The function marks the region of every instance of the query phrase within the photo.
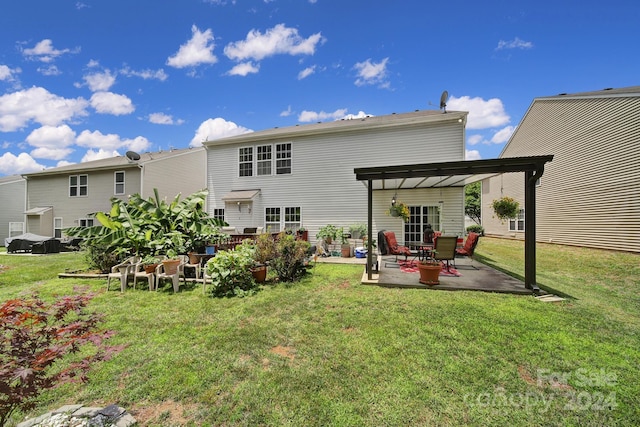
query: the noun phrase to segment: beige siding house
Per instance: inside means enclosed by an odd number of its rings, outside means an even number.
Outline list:
[[[501,154],[500,158],[552,154],[555,158],[546,168],[537,188],[537,241],[607,249],[640,252],[640,163],[637,158],[640,147],[640,86],[537,98],[533,101],[521,123]],[[482,181],[482,221],[487,234],[523,239],[524,217],[527,213],[522,211],[518,219],[502,223],[492,216],[491,202],[502,195],[513,197],[523,203],[523,178],[516,174],[503,174]]]
[[[367,188],[355,179],[354,168],[464,160],[466,112],[417,111],[416,112],[271,129],[202,143],[207,151],[209,202],[210,214],[220,217],[239,230],[248,227],[263,227],[272,231],[306,228],[313,243],[320,227],[329,224],[341,227],[367,222]],[[435,229],[461,235],[464,230],[464,199],[462,186],[414,190],[404,189],[397,192],[397,199],[410,206],[412,215],[409,225],[386,214],[395,193],[393,189],[376,191],[373,204],[374,233],[383,229],[395,231],[399,241],[419,240],[424,224],[430,222]]]
[[[13,176],[0,177],[0,245],[4,245],[4,239],[25,233],[26,226],[24,220],[26,186],[26,182],[20,175],[11,175]]]
[[[46,236],[62,237],[62,229],[74,226],[85,226],[93,224],[93,214],[99,211],[107,211],[111,208],[110,197],[126,199],[129,195],[138,193],[146,198],[153,195],[153,189],[157,188],[161,197],[172,199],[178,194],[185,196],[206,187],[205,153],[203,148],[194,148],[121,156],[65,166],[23,175],[26,180],[26,208],[23,212],[27,226],[25,232]]]

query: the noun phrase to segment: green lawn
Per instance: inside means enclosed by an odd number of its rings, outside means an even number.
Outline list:
[[[86,285],[99,293],[90,306],[106,315],[106,327],[118,331],[111,344],[127,343],[127,348],[111,360],[94,367],[88,385],[66,386],[45,395],[35,415],[68,403],[99,405],[116,403],[126,408],[145,426],[269,425],[285,426],[532,425],[640,425],[640,256],[636,255],[540,244],[538,248],[538,283],[545,289],[568,298],[562,303],[543,303],[530,296],[382,288],[360,285],[361,266],[318,264],[301,283],[269,285],[249,298],[216,299],[203,296],[200,287],[189,287],[174,295],[169,285],[157,292],[138,290],[105,292],[105,279],[57,279],[57,272],[83,267],[79,254],[50,255],[42,257],[0,256],[0,264],[10,267],[0,274],[0,298],[4,300],[37,289],[44,297],[72,292],[75,285]],[[477,259],[520,277],[524,274],[522,242],[482,238],[477,249]]]

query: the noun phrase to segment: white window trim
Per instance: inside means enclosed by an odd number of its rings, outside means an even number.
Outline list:
[[[12,237],[18,235],[24,234],[25,230],[25,223],[23,222],[9,222],[9,234],[8,232],[9,237]],[[16,235],[15,233],[16,229],[15,225],[20,224],[19,231]]]
[[[64,229],[63,222],[63,218],[61,217],[54,217],[53,219],[53,223],[54,237],[62,237],[62,230]],[[59,230],[60,230],[60,236],[56,236],[56,231]],[[56,227],[58,220],[59,222],[59,227]]]
[[[508,220],[508,228],[510,232],[524,232],[525,230],[525,214],[524,209],[520,209],[516,217],[517,218],[512,218]],[[522,229],[518,229],[518,224],[521,220],[522,222]],[[522,218],[520,218],[520,214],[522,214]]]
[[[238,147],[237,152],[237,166],[236,173],[238,178],[251,178],[256,177],[279,176],[293,175],[294,155],[294,144],[290,141],[286,142],[281,142],[265,144],[258,144]],[[288,159],[290,162],[290,172],[278,174],[277,171],[277,156],[276,145],[290,144],[291,146],[290,152],[292,156]],[[266,146],[271,146],[271,174],[259,174],[258,165],[259,162],[265,162],[262,160],[258,162],[258,147],[262,147]],[[240,176],[240,150],[250,148],[252,157],[251,166],[251,176]],[[244,164],[250,162],[241,162]]]
[[[267,213],[267,209],[278,209],[279,211],[278,229],[277,232],[285,231],[288,229],[293,231],[297,231],[302,225],[303,221],[303,214],[301,206],[269,206],[264,208],[263,221],[265,230],[268,230],[271,225],[276,223],[272,221],[268,222],[266,217]],[[285,212],[287,208],[298,209],[300,210],[300,216],[299,221],[286,221],[286,216]],[[276,232],[276,230],[271,230],[271,232]],[[289,228],[286,226],[289,225]]]
[[[74,197],[88,197],[88,190],[89,186],[88,179],[89,175],[87,174],[79,174],[77,175],[71,175],[69,176],[68,187],[68,196],[73,198]],[[74,196],[71,195],[71,187],[72,189],[71,181],[72,177],[76,177],[77,179],[77,184],[75,187],[77,190],[77,194]],[[84,175],[86,178],[86,194],[81,196],[80,192],[80,188],[83,187],[80,183],[81,179]]]
[[[125,195],[126,193],[126,175],[125,171],[115,171],[114,174],[114,195]],[[121,183],[123,188],[122,192],[118,192],[117,189],[118,185],[117,176],[121,172],[123,176],[123,179]]]
[[[95,218],[79,218],[78,221],[78,225],[82,227],[89,227],[95,225]],[[91,221],[92,225],[85,225],[83,226],[82,223],[83,221],[87,222]]]

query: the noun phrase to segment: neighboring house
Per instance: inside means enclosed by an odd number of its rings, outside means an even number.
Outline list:
[[[137,193],[146,198],[153,195],[154,187],[158,189],[160,197],[170,200],[180,193],[183,198],[194,192],[206,188],[205,152],[203,148],[184,149],[140,154],[128,152],[128,156],[120,156],[54,168],[22,175],[27,181],[26,192],[27,196],[26,211],[22,211],[26,218],[26,232],[44,236],[62,237],[62,229],[74,226],[94,226],[94,214],[99,211],[108,212],[111,207],[110,198],[116,197],[126,200],[128,196]]]
[[[26,182],[20,175],[11,175],[13,176],[0,177],[0,246],[4,245],[4,239],[22,234],[26,231],[24,219],[26,186]]]
[[[319,228],[328,224],[346,228],[355,223],[367,223],[367,187],[355,179],[354,168],[464,160],[466,112],[419,111],[407,113],[271,129],[202,143],[207,150],[209,213],[224,220],[241,232],[246,227],[261,227],[272,232],[307,228],[310,241],[315,242]],[[373,233],[383,229],[394,231],[401,242],[422,240],[422,229],[429,222],[437,230],[460,235],[464,232],[464,195],[462,186],[421,189],[403,189],[396,191],[392,188],[375,192],[373,199]],[[411,221],[404,226],[401,219],[390,217],[387,213],[393,196],[411,207]],[[400,181],[394,187],[403,186]]]
[[[640,120],[640,86],[626,88],[535,98],[522,121],[501,154],[500,158],[554,154],[553,162],[548,164],[537,186],[536,241],[607,249],[640,252]],[[521,210],[518,218],[502,223],[492,216],[491,202],[502,195],[513,197],[523,205],[523,177],[518,174],[504,174],[485,179],[482,184],[482,221],[487,235],[523,238],[525,211]]]

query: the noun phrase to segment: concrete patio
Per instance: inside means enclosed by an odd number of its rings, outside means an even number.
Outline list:
[[[419,273],[413,273],[403,272],[395,263],[395,255],[386,255],[379,259],[379,272],[373,274],[372,280],[368,280],[367,272],[363,271],[362,284],[386,287],[443,290],[466,290],[531,295],[535,294],[530,290],[525,288],[524,282],[510,276],[481,263],[467,258],[457,258],[455,263],[457,269],[461,276],[456,277],[440,275],[440,285],[426,285],[419,283]],[[326,257],[328,258],[318,258],[317,262],[358,264],[363,265],[363,270],[367,259],[357,258]],[[545,291],[541,291],[537,294],[542,295]]]

